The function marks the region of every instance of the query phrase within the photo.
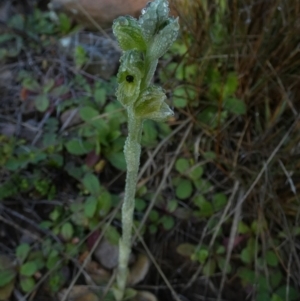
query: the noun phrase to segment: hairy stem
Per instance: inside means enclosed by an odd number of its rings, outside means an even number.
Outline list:
[[[135,204],[135,197],[137,178],[140,160],[141,145],[140,144],[142,128],[142,120],[134,116],[132,108],[128,108],[128,136],[125,144],[124,151],[127,167],[125,194],[124,201],[122,207],[122,237],[119,243],[119,262],[117,274],[117,284],[120,295],[118,301],[122,300],[126,286],[128,271],[128,265],[131,249],[133,215]]]
[[[145,69],[147,73],[146,74],[142,80],[141,87],[141,91],[145,89],[150,85],[151,81],[152,78],[155,72],[158,62],[158,60],[156,59],[153,60],[146,56],[145,65]]]

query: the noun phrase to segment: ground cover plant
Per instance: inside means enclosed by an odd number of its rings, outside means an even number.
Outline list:
[[[141,162],[135,198],[133,249],[129,267],[128,298],[156,300],[299,300],[299,193],[299,55],[298,19],[300,7],[296,1],[174,1],[170,3],[179,16],[181,30],[178,39],[159,61],[153,82],[166,90],[168,104],[176,114],[165,122],[145,121],[141,142]],[[114,300],[110,287],[114,282],[118,259],[118,244],[121,233],[121,203],[123,199],[126,167],[123,148],[127,134],[126,111],[116,99],[117,77],[113,76],[104,80],[88,68],[92,56],[85,42],[71,44],[65,51],[66,37],[90,35],[78,27],[64,13],[56,15],[35,5],[30,15],[14,13],[1,29],[0,42],[1,67],[0,72],[0,153],[0,300],[69,300],[99,300]],[[113,50],[119,51],[114,41]]]

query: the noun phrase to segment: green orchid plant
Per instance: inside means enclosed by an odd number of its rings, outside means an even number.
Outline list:
[[[167,0],[156,0],[149,2],[142,12],[138,20],[130,16],[122,16],[116,19],[113,24],[113,31],[123,52],[120,61],[120,68],[117,76],[118,80],[118,88],[116,94],[117,98],[126,109],[128,114],[128,136],[125,144],[124,151],[127,169],[125,192],[125,196],[122,208],[122,237],[119,243],[119,263],[117,273],[117,283],[114,289],[115,298],[119,301],[123,300],[126,287],[128,272],[128,263],[131,250],[133,215],[135,204],[135,196],[138,172],[140,161],[141,145],[140,145],[143,123],[144,120],[149,119],[157,121],[164,121],[174,114],[166,102],[166,96],[162,88],[151,84],[152,78],[156,69],[159,58],[164,55],[176,39],[179,31],[179,27],[178,18],[169,17],[169,5]]]

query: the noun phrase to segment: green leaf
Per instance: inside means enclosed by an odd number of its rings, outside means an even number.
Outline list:
[[[123,291],[121,291],[121,289],[115,284],[113,285],[112,286],[111,290],[110,290],[113,294],[112,300],[108,299],[108,301],[121,300],[123,299]]]
[[[188,104],[187,99],[177,95],[174,95],[173,98],[173,104],[175,108],[185,108],[187,105]]]
[[[10,268],[5,269],[1,270],[0,271],[0,287],[4,287],[2,286],[6,285],[15,278],[16,274],[16,271]]]
[[[51,273],[49,276],[47,283],[49,287],[50,292],[53,293],[57,293],[62,287],[66,280],[65,276],[61,270],[56,270],[55,273]]]
[[[121,171],[126,171],[126,164],[125,157],[123,152],[115,152],[117,153],[113,153],[109,154],[106,156],[109,162],[117,169]]]
[[[146,120],[144,123],[143,133],[141,142],[143,146],[147,146],[152,147],[150,146],[156,145],[157,141],[158,132],[155,124],[156,123],[151,120]]]
[[[43,93],[45,94],[49,93],[49,92],[53,87],[55,83],[56,82],[52,79],[49,79],[43,87]]]
[[[253,259],[253,254],[248,248],[244,248],[241,253],[240,256],[242,261],[247,264],[251,263]]]
[[[185,199],[189,198],[192,194],[193,190],[192,182],[186,179],[181,179],[177,187],[176,188],[176,192],[175,190],[176,196],[180,199]]]
[[[196,249],[196,246],[192,244],[186,243],[182,243],[184,244],[180,244],[176,249],[177,253],[183,256],[187,257],[191,257],[194,253]]]
[[[177,108],[185,108],[187,105],[188,104],[187,99],[186,87],[182,86],[181,87],[177,87],[173,92],[173,96],[172,101],[173,99],[173,105]]]
[[[83,155],[88,153],[93,149],[93,145],[91,143],[74,138],[75,139],[72,139],[66,143],[65,142],[65,146],[70,154],[77,155]]]
[[[159,73],[160,81],[162,82],[166,82],[170,77],[170,76],[174,74],[178,67],[178,63],[172,62],[168,63],[170,64],[166,64],[165,68],[158,70],[160,71]]]
[[[184,85],[182,86],[178,86],[173,92],[172,102],[175,107],[179,109],[185,108],[188,104],[188,100],[192,101],[192,105],[196,97],[196,93],[194,88],[190,86]],[[186,80],[186,75],[184,71],[187,69],[183,69],[181,65],[179,65],[176,70],[176,77],[181,80]],[[181,73],[183,74],[178,74]]]
[[[77,245],[72,243],[73,242],[68,242],[70,243],[67,243],[65,248],[65,252],[68,256],[75,257],[79,254],[80,251]],[[98,224],[97,222],[97,224],[96,227]]]
[[[27,260],[30,261],[34,261],[36,264],[38,270],[42,269],[45,265],[45,258],[44,260],[45,254],[41,251],[32,251],[29,255]]]
[[[36,81],[31,77],[25,77],[23,81],[22,82],[22,86],[27,89],[31,91],[32,91],[36,92],[40,90],[40,86],[37,81]]]
[[[254,284],[256,276],[255,275],[255,271],[252,270],[247,268],[239,268],[238,273],[238,275],[241,279],[244,285]]]
[[[71,20],[65,13],[59,13],[58,15],[59,19],[59,23],[60,31],[65,34],[67,34],[70,30],[72,25]]]
[[[203,275],[207,276],[207,277],[211,276],[215,273],[216,267],[216,261],[213,259],[209,259],[211,260],[208,260],[204,266],[202,271]]]
[[[148,227],[148,229],[150,234],[155,234],[157,231],[158,230],[156,225],[152,224]]]
[[[45,148],[56,145],[57,143],[57,137],[56,133],[44,133],[43,138],[43,145]]]
[[[246,234],[251,232],[251,231],[250,227],[243,222],[244,221],[239,221],[238,226],[237,232],[240,234]]]
[[[196,256],[197,260],[202,264],[204,264],[209,256],[209,252],[207,248],[201,248],[201,249],[197,251]]]
[[[97,211],[100,217],[105,217],[109,212],[111,208],[112,204],[111,194],[107,191],[104,190],[98,198],[98,206]]]
[[[196,80],[197,76],[198,73],[199,75],[199,67],[197,63],[195,62],[193,63],[185,66],[184,71],[185,75],[185,79],[189,80],[189,82],[194,82]]]
[[[272,294],[271,301],[284,301],[284,299],[283,299],[276,294]]]
[[[204,159],[208,160],[212,160],[216,159],[217,156],[215,152],[209,151],[205,152],[203,155]]]
[[[209,192],[212,187],[212,185],[208,180],[204,179],[197,179],[199,180],[194,180],[193,182],[196,188],[200,193],[204,194],[208,192]]]
[[[204,217],[209,217],[213,215],[214,211],[212,204],[205,199],[203,195],[197,195],[193,200],[194,204],[200,208],[200,215]]]
[[[125,290],[125,294],[123,299],[121,300],[125,301],[127,300],[131,300],[137,295],[137,291],[131,288],[126,288]]]
[[[144,210],[146,207],[147,206],[145,201],[143,199],[137,198],[135,200],[135,209],[139,212],[145,211]]]
[[[70,89],[69,88],[69,87],[64,85],[60,85],[60,86],[54,88],[51,92],[51,96],[55,97],[59,97],[64,95],[68,93]]]
[[[193,203],[201,209],[202,205],[206,202],[207,202],[206,198],[202,195],[201,194],[197,195],[197,196],[193,198]]]
[[[275,271],[270,274],[270,283],[272,288],[274,289],[281,283],[283,276],[281,272],[279,271]]]
[[[252,231],[255,235],[260,234],[265,230],[267,229],[267,224],[265,220],[259,220],[261,221],[255,220],[251,223],[251,227]]]
[[[164,229],[168,231],[169,230],[170,230],[174,227],[175,223],[175,221],[173,217],[172,216],[168,216],[167,215],[163,216],[160,220],[161,224],[163,225]]]
[[[276,267],[278,264],[278,258],[274,251],[270,250],[266,252],[265,257],[266,261],[269,266]]]
[[[221,273],[225,273],[227,274],[231,273],[232,268],[231,267],[230,262],[228,262],[226,266],[226,271],[225,269],[225,265],[226,261],[224,257],[217,257],[217,262],[219,269],[223,272]]]
[[[16,255],[18,259],[22,262],[26,259],[29,253],[30,249],[30,248],[29,244],[24,243],[20,245],[19,245],[16,250]]]
[[[223,98],[227,98],[229,96],[233,95],[236,91],[238,87],[238,78],[236,73],[229,73],[224,87],[223,94]]]
[[[204,170],[204,168],[203,167],[198,165],[199,166],[196,166],[192,167],[188,174],[189,178],[193,180],[197,180],[200,179],[203,174]]]
[[[149,220],[152,222],[157,222],[159,218],[159,215],[157,211],[155,210],[151,210],[149,216]]]
[[[82,182],[84,186],[93,196],[97,197],[99,196],[101,192],[101,188],[99,180],[95,175],[91,173],[86,173],[84,177],[82,181]]]
[[[74,231],[72,224],[68,222],[67,222],[62,226],[61,230],[61,234],[63,238],[67,241],[68,241],[73,237]]]
[[[45,94],[41,94],[37,96],[36,95],[35,102],[35,106],[37,110],[41,112],[45,112],[48,108],[50,103],[47,95]]]
[[[227,98],[224,102],[224,109],[225,109],[232,113],[237,115],[241,115],[245,114],[247,109],[245,104],[242,100],[232,97],[231,98]]]
[[[75,47],[74,52],[74,56],[75,64],[77,68],[81,68],[88,60],[88,57],[85,48],[81,45],[79,45]]]
[[[188,160],[184,158],[179,158],[181,159],[176,160],[175,167],[178,172],[182,174],[184,174],[190,167],[189,161]]]
[[[30,261],[25,263],[21,266],[20,270],[20,274],[24,276],[30,276],[34,275],[37,271],[38,270],[37,265],[35,261]]]
[[[61,208],[57,207],[55,207],[55,209],[50,213],[49,217],[52,221],[56,222],[54,221],[57,221],[60,216],[62,212],[61,213]]]
[[[254,300],[259,301],[271,301],[271,299],[270,295],[268,291],[258,291],[257,296],[256,294],[256,299]]]
[[[98,202],[97,198],[93,196],[89,196],[86,200],[84,204],[84,212],[86,217],[88,218],[92,218],[95,214]]]
[[[300,227],[298,226],[294,226],[296,227],[293,227],[292,231],[292,235],[295,236],[299,236],[300,234]]]
[[[9,283],[3,286],[0,286],[0,300],[11,300],[10,297],[14,289],[15,283],[14,279],[13,281],[12,279]]]
[[[98,111],[93,108],[89,106],[85,106],[85,107],[80,108],[79,113],[80,116],[83,121],[90,122],[91,120],[99,115]]]
[[[259,275],[256,280],[257,284],[257,287],[258,291],[269,291],[269,283],[267,277],[263,275]]]
[[[197,118],[199,121],[200,122],[205,124],[211,127],[211,128],[215,128],[218,124],[218,113],[217,108],[212,106],[208,106],[208,107],[202,110],[201,111],[198,115]]]
[[[255,252],[255,241],[253,239],[249,239],[247,246],[242,251],[240,255],[241,259],[244,263],[249,264],[254,260]],[[254,243],[251,242],[254,241]],[[250,242],[252,243],[249,243]]]
[[[53,269],[59,265],[61,260],[58,255],[54,255],[56,256],[52,255],[54,256],[48,257],[46,264],[47,269],[49,270]]]
[[[34,289],[35,285],[35,280],[31,277],[21,277],[20,280],[20,285],[22,289],[22,291],[26,293],[30,292]]]
[[[15,35],[13,34],[7,34],[9,33],[3,34],[3,32],[0,36],[0,42],[1,44],[7,42],[7,41],[15,39]]]
[[[221,255],[226,253],[226,250],[224,246],[222,245],[218,246],[218,248],[216,250],[216,254]]]
[[[215,211],[217,211],[221,210],[226,206],[227,202],[227,198],[225,194],[222,193],[218,193],[214,195],[212,201],[213,206]]]
[[[111,226],[109,226],[106,231],[104,235],[105,237],[111,244],[116,245],[118,244],[120,239],[120,235],[118,231],[117,231],[115,227]]]
[[[284,300],[293,301],[299,300],[300,296],[299,292],[294,288],[290,286],[288,287],[284,285],[283,285],[275,291],[276,296],[277,295]]]
[[[105,88],[100,86],[101,87],[97,86],[94,92],[94,94],[95,102],[99,105],[104,105],[106,101],[107,95],[106,89]]]
[[[168,208],[166,208],[169,213],[172,213],[177,209],[178,205],[178,201],[176,200],[170,200],[169,202],[168,200],[167,207]]]
[[[214,22],[214,24],[210,27],[209,36],[210,36],[212,40],[212,44],[215,44],[220,46],[225,39],[227,35],[226,28],[221,22]],[[222,1],[219,2],[219,7],[221,7],[221,5]]]

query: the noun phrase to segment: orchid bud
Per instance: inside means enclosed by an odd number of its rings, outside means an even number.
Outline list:
[[[175,18],[169,18],[166,23],[164,27],[155,35],[151,44],[149,47],[148,51],[149,55],[152,59],[157,59],[164,55],[177,38],[179,30],[179,27],[178,18],[174,19]]]
[[[146,42],[150,42],[155,34],[157,33],[168,19],[169,12],[168,1],[166,0],[156,0],[148,3],[146,7],[142,10],[142,14],[139,19],[138,21],[142,28]]]
[[[144,75],[144,58],[142,53],[136,50],[131,50],[124,52],[120,60],[121,63],[117,77],[119,85],[117,90],[116,95],[118,99],[125,107],[129,105],[134,103],[138,97],[140,93],[140,84],[142,79]]]
[[[122,16],[113,21],[113,32],[117,39],[122,50],[125,51],[135,49],[142,51],[146,51],[146,44],[140,25],[136,19],[130,16]]]
[[[173,112],[165,102],[166,96],[162,88],[155,86],[149,86],[146,90],[142,92],[137,102],[135,103],[134,108],[135,116],[144,119],[149,119],[157,121],[163,121],[165,120],[174,114]]]

